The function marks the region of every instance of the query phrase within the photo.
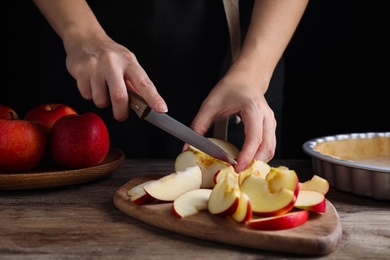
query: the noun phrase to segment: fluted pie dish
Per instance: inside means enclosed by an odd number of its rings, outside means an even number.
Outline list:
[[[356,195],[370,197],[381,200],[390,200],[390,132],[371,132],[367,133],[356,133],[335,135],[322,137],[309,140],[303,144],[303,149],[312,159],[314,173],[328,180],[331,186],[339,190],[349,192]]]

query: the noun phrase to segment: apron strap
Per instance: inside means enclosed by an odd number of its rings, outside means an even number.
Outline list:
[[[241,36],[239,14],[239,0],[223,0],[223,3],[227,20],[229,31],[231,46],[232,58],[233,63],[237,58],[241,48]],[[216,120],[214,124],[214,130],[213,134],[214,138],[220,139],[226,141],[228,136],[228,130],[229,116],[227,118]]]

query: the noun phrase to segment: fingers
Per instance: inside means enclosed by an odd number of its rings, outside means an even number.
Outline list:
[[[275,152],[276,144],[276,137],[275,132],[276,126],[276,122],[273,116],[273,112],[272,111],[260,118],[253,115],[259,115],[256,113],[247,114],[241,116],[243,122],[245,126],[245,140],[241,151],[237,159],[237,165],[234,165],[236,172],[239,172],[247,168],[247,167],[254,159],[259,160],[266,162],[270,161],[273,157]]]
[[[132,91],[136,91],[139,95],[143,97],[144,99],[153,110],[159,113],[167,113],[168,109],[167,105],[164,100],[159,94],[155,86],[146,73],[136,60],[130,64],[126,69],[125,74],[125,78],[128,86]]]

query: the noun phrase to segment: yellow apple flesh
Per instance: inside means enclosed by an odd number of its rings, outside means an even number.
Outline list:
[[[173,201],[180,195],[190,190],[199,189],[202,181],[202,172],[199,166],[195,166],[189,167],[182,171],[172,173],[160,178],[155,181],[145,185],[144,189],[148,194],[156,199],[163,201]]]
[[[128,196],[129,196],[131,201],[136,204],[139,205],[141,205],[149,203],[155,200],[155,198],[154,198],[147,193],[146,192],[144,189],[144,187],[145,185],[155,181],[156,180],[150,180],[145,182],[144,182],[135,186],[128,191]]]
[[[253,175],[249,175],[243,182],[240,188],[240,190],[248,195],[250,199],[253,213],[258,215],[265,216],[272,216],[281,215],[288,212],[293,208],[296,197],[294,194],[294,192],[286,188],[282,188],[275,192],[271,192],[268,186],[268,182],[264,179],[258,176]]]
[[[300,190],[296,201],[294,205],[294,207],[301,209],[319,213],[325,213],[326,211],[326,200],[324,195],[316,191],[304,190]]]
[[[229,174],[226,174],[220,181],[216,183],[216,184],[212,190],[208,203],[208,208],[210,213],[213,214],[222,216],[227,215],[232,215],[237,209],[240,196],[240,190],[237,182],[235,178]]]
[[[179,218],[183,218],[191,216],[196,214],[200,211],[207,210],[208,208],[208,200],[210,196],[212,189],[203,189],[199,189],[191,190],[182,194],[175,199],[172,206],[172,214]]]

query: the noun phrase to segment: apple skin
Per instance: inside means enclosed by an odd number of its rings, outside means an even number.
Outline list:
[[[47,137],[44,129],[36,123],[20,119],[0,119],[0,171],[9,172],[14,172],[29,171],[39,164],[46,152],[47,142]]]
[[[144,186],[149,183],[156,181],[154,180],[148,180],[150,181],[146,181],[135,186],[131,189],[128,191],[128,195],[130,198],[130,199],[134,204],[139,205],[147,204],[152,202],[156,199],[154,198],[144,190]]]
[[[47,103],[49,104],[44,104],[34,107],[28,111],[24,118],[25,120],[34,121],[41,125],[45,128],[47,133],[49,134],[52,127],[57,120],[63,116],[73,114],[77,114],[75,110],[71,107],[67,105],[63,104],[55,103]]]
[[[15,110],[5,105],[0,104],[0,119],[19,119],[19,117],[15,111]]]
[[[301,209],[318,213],[325,213],[326,211],[326,202],[325,195],[319,192],[310,190],[301,190],[298,195],[297,199],[295,202],[294,207],[297,208]]]
[[[308,221],[309,212],[305,210],[297,211],[287,213],[283,215],[264,218],[253,219],[247,222],[248,227],[255,229],[272,231],[289,229],[295,227],[302,225]]]
[[[63,116],[56,121],[51,130],[49,148],[50,155],[56,164],[69,168],[84,168],[96,166],[102,162],[108,153],[110,145],[110,142],[108,130],[104,122],[97,114],[91,112],[87,112],[83,114],[74,114]]]

